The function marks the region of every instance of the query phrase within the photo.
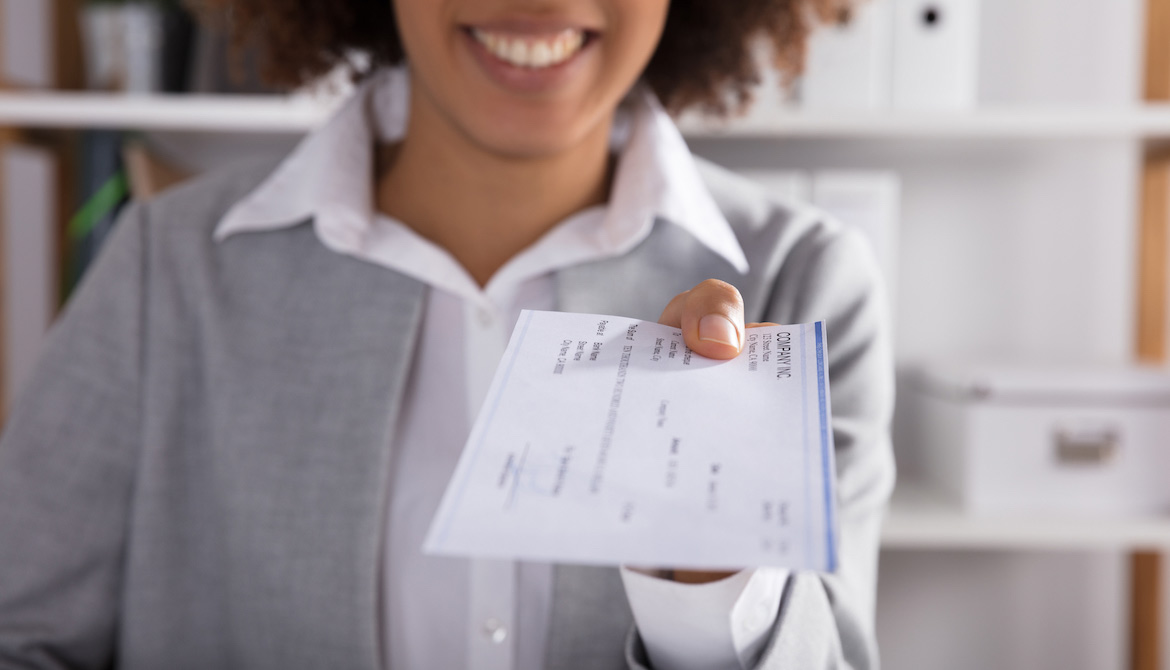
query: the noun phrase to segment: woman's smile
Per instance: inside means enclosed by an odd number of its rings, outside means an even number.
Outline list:
[[[655,50],[668,13],[669,0],[399,0],[393,4],[398,27],[409,59],[412,81],[412,120],[424,116],[447,125],[445,132],[503,160],[552,158],[590,141],[603,149],[608,145],[608,130],[616,106],[638,79]],[[593,147],[588,152],[604,159],[604,152]],[[413,137],[424,130],[415,127]],[[592,166],[603,172],[604,164]]]
[[[514,66],[527,68],[542,69],[558,65],[567,61],[579,52],[585,43],[586,33],[579,29],[566,29],[551,35],[518,35],[472,27],[468,29],[471,35],[495,57]]]
[[[596,49],[601,32],[559,20],[529,19],[515,19],[460,27],[465,37],[463,43],[470,50],[483,73],[497,85],[515,93],[538,93],[554,90],[571,79],[578,63],[590,56],[590,51]]]

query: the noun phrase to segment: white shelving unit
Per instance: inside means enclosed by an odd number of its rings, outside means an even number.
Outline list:
[[[685,123],[693,151],[724,166],[747,172],[894,171],[902,182],[894,311],[898,360],[1126,362],[1134,355],[1139,213],[1143,207],[1143,157],[1167,141],[1168,106],[1142,102],[1144,28],[1147,0],[978,0],[980,19],[978,107],[970,112],[788,112],[750,117],[730,125]],[[1170,516],[1133,518],[1024,514],[982,516],[968,513],[916,480],[913,454],[896,446],[902,474],[884,525],[876,613],[884,665],[906,669],[1046,668],[1170,670],[1149,641],[1170,641],[1170,626],[1137,591],[1151,592],[1148,567],[1170,546]]]
[[[1147,105],[1127,108],[993,107],[967,112],[845,112],[813,113],[796,110],[763,118],[749,117],[726,122],[685,119],[679,124],[686,135],[693,138],[745,138],[935,140],[1170,140],[1170,105]],[[139,130],[250,133],[305,133],[324,121],[338,101],[311,97],[186,95],[181,96],[27,92],[23,93],[0,93],[0,125],[30,128],[130,128]]]

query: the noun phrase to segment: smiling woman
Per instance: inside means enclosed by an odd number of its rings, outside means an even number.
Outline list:
[[[260,42],[271,77],[294,85],[328,71],[359,49],[373,56],[352,97],[278,164],[246,165],[212,174],[127,210],[101,257],[55,327],[40,364],[0,438],[0,665],[153,668],[561,669],[864,668],[877,665],[873,615],[878,533],[894,475],[887,427],[892,407],[892,359],[878,270],[862,239],[810,207],[774,202],[739,178],[692,156],[667,111],[696,107],[723,114],[744,104],[757,77],[757,40],[770,41],[779,67],[795,75],[812,20],[844,9],[845,0],[204,0],[230,14],[240,42]],[[754,322],[826,322],[840,531],[838,568],[831,574],[793,573],[770,565],[709,572],[664,566],[604,568],[426,556],[419,549],[522,308],[654,318],[680,331],[689,356],[735,358]],[[710,457],[737,444],[709,444]],[[724,416],[689,417],[719,425]]]

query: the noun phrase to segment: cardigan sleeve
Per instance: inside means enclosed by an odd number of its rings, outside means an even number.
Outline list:
[[[140,426],[140,388],[145,232],[142,209],[132,205],[122,216],[98,258],[64,312],[51,329],[39,361],[8,417],[0,444],[0,668],[93,668],[110,666],[114,655],[122,569]]]
[[[793,321],[827,320],[828,358],[837,479],[840,538],[840,562],[835,574],[796,573],[790,580],[781,603],[774,638],[760,660],[760,668],[813,667],[877,668],[878,660],[873,620],[881,526],[896,474],[889,432],[894,400],[894,370],[888,307],[879,269],[866,240],[856,230],[846,229],[812,236],[807,242],[809,262],[800,282],[782,272],[778,282],[794,283],[779,292],[799,290]]]
[[[763,319],[785,324],[827,320],[827,350],[836,461],[840,541],[838,570],[832,574],[795,572],[788,575],[765,644],[750,658],[741,659],[742,667],[770,670],[785,668],[877,668],[878,660],[873,621],[880,531],[885,509],[894,481],[894,466],[889,434],[893,403],[893,363],[888,312],[879,270],[865,241],[857,232],[835,226],[816,226],[804,236],[778,274]],[[627,665],[638,670],[652,667],[642,639],[636,632],[627,639]]]

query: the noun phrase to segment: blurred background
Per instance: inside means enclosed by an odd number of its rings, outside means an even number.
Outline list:
[[[1170,670],[1170,623],[1163,553],[1170,548],[1170,377],[1165,364],[1170,337],[1170,36],[1170,0],[872,0],[814,38],[805,76],[788,92],[766,68],[753,110],[734,120],[679,119],[693,151],[757,180],[777,197],[813,202],[867,233],[886,274],[895,329],[900,391],[895,436],[901,476],[884,534],[876,621],[886,667],[897,669],[1029,668]],[[120,208],[132,198],[144,199],[192,175],[246,157],[283,155],[350,90],[343,75],[293,94],[278,94],[262,86],[246,53],[231,68],[223,30],[197,25],[176,1],[0,0],[0,404],[18,392],[57,309],[100,247]]]

